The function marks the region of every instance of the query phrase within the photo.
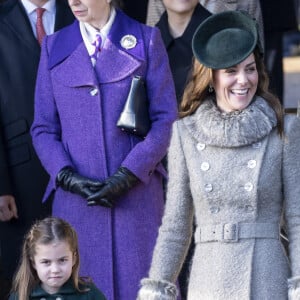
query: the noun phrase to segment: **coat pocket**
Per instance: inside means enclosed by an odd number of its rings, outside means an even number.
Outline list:
[[[29,147],[27,143],[24,143],[22,144],[8,148],[8,156],[9,166],[12,167],[28,162],[30,159],[31,161],[31,156]]]
[[[26,120],[24,119],[18,119],[18,120],[13,122],[9,124],[4,127],[4,133],[7,141],[11,140],[15,138],[28,132],[29,131],[29,127]]]

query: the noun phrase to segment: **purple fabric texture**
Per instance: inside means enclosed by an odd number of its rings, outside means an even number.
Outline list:
[[[81,261],[81,275],[91,277],[109,300],[134,300],[139,287],[139,280],[147,275],[164,207],[162,181],[165,171],[160,162],[166,153],[170,138],[172,122],[177,118],[176,98],[166,52],[158,30],[138,23],[125,15],[121,11],[117,11],[117,15],[94,69],[80,34],[77,20],[70,26],[53,35],[46,37],[43,44],[36,88],[35,109],[35,117],[31,131],[35,148],[43,165],[51,177],[44,199],[44,202],[54,190],[53,214],[69,221],[76,229],[79,237]],[[121,165],[128,168],[142,181],[119,200],[115,208],[87,207],[85,199],[55,187],[55,179],[59,170],[66,166],[71,166],[82,175],[102,180],[113,174]],[[146,138],[142,139],[123,132],[115,126],[122,110],[134,75],[141,75],[146,81],[149,103],[149,109],[152,126]],[[124,49],[119,41],[127,34],[135,36],[137,41],[136,46],[130,49]]]

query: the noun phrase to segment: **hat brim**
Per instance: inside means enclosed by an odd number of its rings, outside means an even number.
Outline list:
[[[256,22],[248,15],[242,12],[236,11],[228,11],[213,15],[200,24],[195,33],[192,40],[192,49],[195,57],[204,65],[213,69],[224,69],[238,64],[248,57],[254,50],[258,41],[258,34]]]

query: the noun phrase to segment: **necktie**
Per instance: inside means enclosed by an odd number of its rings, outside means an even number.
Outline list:
[[[37,18],[36,25],[37,39],[40,45],[41,45],[43,39],[46,34],[45,31],[43,23],[42,17],[45,11],[45,9],[43,8],[37,8],[36,10]]]
[[[90,57],[96,61],[99,55],[101,50],[102,40],[100,34],[97,34],[96,37],[95,41],[91,44],[95,47],[95,51],[94,52]]]

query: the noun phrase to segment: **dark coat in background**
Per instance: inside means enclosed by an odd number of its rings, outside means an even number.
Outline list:
[[[261,0],[260,4],[262,12],[263,20],[265,43],[265,61],[270,78],[270,85],[271,89],[279,98],[282,103],[283,101],[284,86],[283,73],[283,36],[285,32],[297,30],[297,24],[295,4],[293,0],[288,0],[284,1],[278,0]]]
[[[140,22],[145,23],[146,23],[147,12],[148,0],[122,0],[123,4],[122,7],[124,12],[129,16],[135,19]]]
[[[168,20],[168,16],[166,11],[164,12],[156,26],[160,29],[162,36],[168,55],[176,91],[177,102],[180,103],[186,83],[188,76],[192,66],[192,62],[193,54],[191,45],[194,32],[197,28],[205,19],[212,14],[202,6],[198,4],[195,9],[188,25],[181,37],[173,38],[169,30]]]
[[[44,210],[41,201],[48,180],[48,176],[42,167],[34,151],[29,130],[33,119],[34,93],[36,76],[40,55],[40,47],[33,33],[30,22],[24,9],[19,0],[6,0],[0,6],[0,126],[0,195],[11,195],[15,197],[19,218],[18,220],[14,219],[8,222],[0,222],[0,277],[10,279],[14,272],[19,258],[20,248],[23,240],[23,236],[33,221],[45,214],[49,214],[49,210]],[[59,0],[56,7],[57,11],[55,31],[72,22],[73,16],[66,2]]]

